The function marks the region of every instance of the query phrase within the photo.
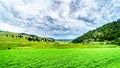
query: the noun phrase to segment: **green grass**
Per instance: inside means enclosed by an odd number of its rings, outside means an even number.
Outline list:
[[[75,43],[56,41],[58,42],[31,42],[27,40],[24,38],[17,38],[7,37],[3,34],[5,33],[1,33],[0,38],[0,68],[119,68],[120,64],[120,49],[118,45],[108,44],[105,42],[95,42],[87,44],[85,43],[73,44]],[[10,48],[10,50],[6,50],[9,48]]]
[[[1,50],[0,53],[0,68],[119,68],[120,64],[120,48],[96,48],[94,49],[88,48],[84,49],[43,49],[27,50]]]
[[[85,44],[79,43],[80,44],[75,44],[68,42],[58,42],[60,41],[54,42],[37,42],[29,41],[24,38],[15,38],[3,36],[0,36],[0,50],[4,50],[9,48],[12,49],[61,49],[76,48],[112,48],[119,47],[117,45],[107,44],[106,44],[103,42],[97,42],[89,44]]]
[[[76,48],[116,48],[120,46],[108,44],[99,45],[101,44],[79,44],[65,43],[65,44],[54,42],[0,42],[0,49],[2,50],[10,48],[11,49],[63,49]]]

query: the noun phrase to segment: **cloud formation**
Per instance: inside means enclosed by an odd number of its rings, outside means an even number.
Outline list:
[[[68,39],[77,37],[88,31],[96,28],[103,25],[104,24],[120,18],[120,0],[46,0],[48,1],[44,0],[0,0],[0,29],[3,30],[15,32],[22,32],[34,34],[41,36],[44,36],[56,38],[68,38]]]

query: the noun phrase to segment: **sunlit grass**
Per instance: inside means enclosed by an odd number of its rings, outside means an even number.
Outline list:
[[[46,68],[97,68],[95,67],[102,68],[106,68],[106,67],[110,68],[110,64],[112,66],[111,68],[117,67],[120,66],[120,61],[117,60],[120,59],[120,49],[118,48],[96,48],[94,49],[88,48],[86,49],[44,49],[38,50],[40,49],[33,50],[35,49],[31,50],[1,50],[0,53],[0,68],[41,68],[39,67]]]

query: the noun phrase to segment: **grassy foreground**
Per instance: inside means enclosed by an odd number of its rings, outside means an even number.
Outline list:
[[[92,48],[94,49],[90,48],[85,48],[87,49],[43,49],[27,50],[0,50],[0,68],[119,68],[120,64],[120,48]]]

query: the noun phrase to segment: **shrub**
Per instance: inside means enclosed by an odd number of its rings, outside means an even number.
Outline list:
[[[28,41],[32,41],[33,39],[29,37],[28,40]]]
[[[115,44],[120,45],[120,38],[118,38],[114,40],[113,39],[112,44]]]

